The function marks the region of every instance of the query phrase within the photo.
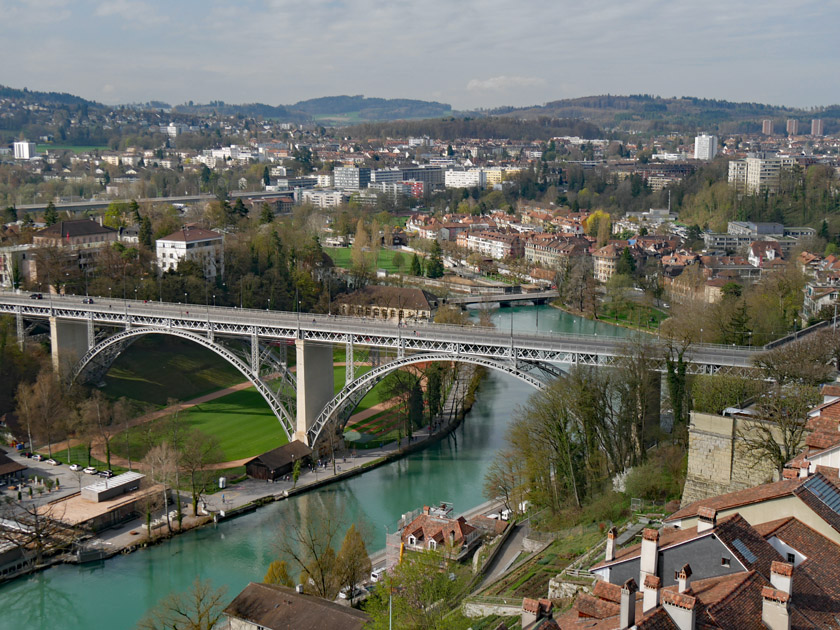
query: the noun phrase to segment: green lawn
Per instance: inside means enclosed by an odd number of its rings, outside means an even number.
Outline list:
[[[68,465],[72,463],[76,463],[86,467],[89,465],[93,466],[100,470],[107,468],[106,462],[97,459],[93,457],[88,458],[87,447],[79,445],[70,448],[70,456],[68,460],[68,449],[57,450],[53,447],[52,457],[64,465]],[[128,469],[117,466],[112,466],[112,470],[118,474],[126,471]],[[38,452],[47,457],[47,449],[40,449]],[[89,478],[86,474],[84,478]]]
[[[230,461],[255,456],[284,444],[288,441],[280,424],[256,389],[249,388],[197,406],[182,414],[189,427],[217,437],[223,454],[221,461]],[[167,418],[128,430],[128,447],[124,433],[115,437],[112,442],[113,452],[127,458],[129,447],[132,459],[141,459],[148,448],[147,436],[150,429],[156,436],[156,443],[165,439]]]
[[[345,247],[343,248],[325,248],[325,252],[330,256],[337,267],[348,269],[352,266],[351,255],[352,248]],[[385,270],[389,273],[399,273],[400,269],[393,262],[394,256],[398,250],[384,249],[379,250],[376,268]],[[403,260],[403,266],[402,271],[408,271],[411,263],[411,254],[407,252],[399,252]]]
[[[661,323],[668,317],[667,313],[659,309],[653,307],[632,302],[623,302],[618,308],[614,308],[610,305],[605,305],[598,316],[599,320],[607,322],[613,322],[637,329],[644,330],[656,331]]]
[[[210,350],[191,342],[164,335],[147,335],[134,343],[116,360],[104,379],[103,393],[112,398],[124,397],[163,406],[170,397],[179,400],[188,400],[246,380],[236,369]]]

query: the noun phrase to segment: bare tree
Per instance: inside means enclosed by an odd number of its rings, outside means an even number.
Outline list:
[[[783,386],[777,385],[759,399],[757,405],[758,415],[753,419],[745,420],[743,427],[739,431],[739,435],[744,441],[754,465],[770,461],[781,477],[785,464],[796,456],[802,448],[807,430],[808,411],[820,402],[821,397],[817,388],[805,385],[793,385]]]
[[[226,587],[215,589],[210,580],[202,581],[197,578],[188,591],[181,593],[172,593],[156,604],[138,624],[138,630],[211,630],[222,618],[222,614],[226,601]]]
[[[0,503],[0,540],[21,547],[24,551],[25,560],[35,566],[41,565],[46,554],[71,545],[75,538],[75,533],[60,521],[65,511],[55,503],[37,507],[31,500],[23,499],[16,500],[7,495]]]
[[[172,530],[168,507],[169,495],[169,489],[175,476],[177,465],[177,453],[167,442],[163,442],[151,448],[144,458],[143,462],[148,468],[150,476],[163,486],[163,501],[166,517],[168,529],[171,535]]]
[[[125,420],[127,416],[127,404],[124,398],[114,403],[110,401],[98,390],[94,390],[82,404],[81,411],[86,426],[93,430],[96,436],[101,439],[105,449],[107,468],[111,469],[111,440],[120,426]]]
[[[826,330],[806,336],[799,340],[786,343],[761,354],[754,359],[754,364],[759,368],[771,379],[781,384],[796,383],[807,385],[818,385],[831,379],[840,346],[837,333],[833,330]]]
[[[180,452],[180,467],[189,478],[192,500],[193,515],[198,515],[198,503],[204,493],[208,477],[212,473],[206,469],[210,464],[220,461],[222,454],[218,439],[214,436],[202,432],[198,430],[192,430],[186,436]]]
[[[40,372],[35,382],[31,384],[21,383],[17,391],[18,415],[26,425],[30,435],[30,447],[32,447],[31,436],[33,432],[38,439],[46,441],[49,455],[52,458],[52,443],[60,434],[66,420],[67,412],[66,399],[60,384],[52,371],[45,369]]]

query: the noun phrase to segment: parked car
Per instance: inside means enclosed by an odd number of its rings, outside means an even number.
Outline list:
[[[33,455],[33,453],[28,451],[24,451],[20,453],[21,456],[27,458],[31,458]]]
[[[364,588],[358,585],[352,588],[352,593],[350,587],[343,587],[339,593],[339,597],[342,599],[354,599],[363,595],[367,593]]]
[[[48,458],[45,463],[55,466],[61,465],[61,462],[52,458]]]
[[[105,478],[110,478],[114,476],[114,472],[111,470],[104,470],[97,472],[97,476]]]
[[[32,459],[36,460],[37,461],[41,461],[44,459],[42,455],[38,453],[36,453],[32,455]]]
[[[30,295],[30,299],[39,299],[37,300],[43,299],[43,295],[40,293],[33,293]]]
[[[88,474],[97,474],[97,469],[94,467],[90,466],[83,468],[83,473]]]
[[[370,576],[370,581],[373,583],[377,583],[383,576],[386,570],[382,567],[377,567],[372,570]]]
[[[93,298],[87,297],[82,299],[83,304],[93,304],[94,302]]]
[[[74,463],[69,466],[69,469],[72,471],[80,471],[82,470],[82,466]]]

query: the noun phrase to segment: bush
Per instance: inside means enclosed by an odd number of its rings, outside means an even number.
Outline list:
[[[662,501],[673,498],[679,498],[682,492],[687,461],[685,452],[676,446],[668,445],[659,448],[652,452],[648,461],[644,464],[634,467],[627,476],[625,486],[625,492],[628,497]]]

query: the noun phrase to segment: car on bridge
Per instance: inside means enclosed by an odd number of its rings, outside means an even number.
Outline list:
[[[30,299],[36,299],[40,300],[43,299],[43,295],[40,293],[33,293],[30,295]]]
[[[82,299],[83,304],[93,304],[94,302],[93,298],[87,297],[86,297]]]

